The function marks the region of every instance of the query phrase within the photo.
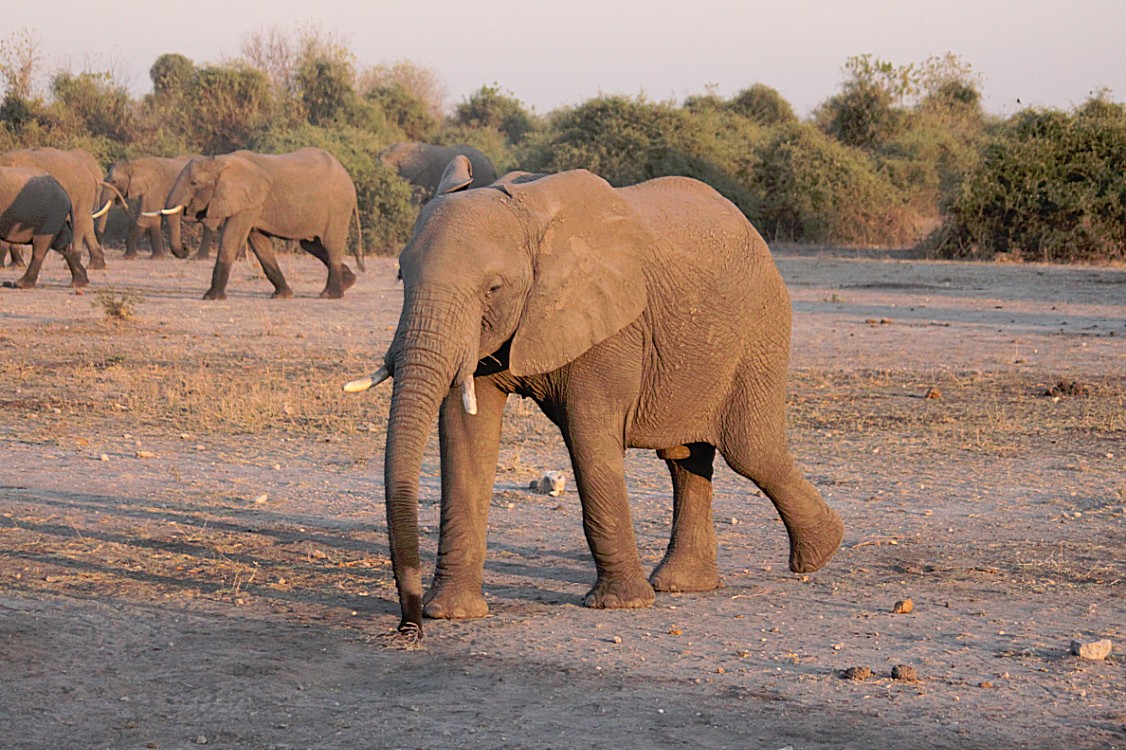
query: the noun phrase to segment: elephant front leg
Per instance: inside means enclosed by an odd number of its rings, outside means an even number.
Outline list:
[[[139,241],[144,230],[139,220],[130,224],[126,239],[126,247],[123,259],[133,259],[137,257]]]
[[[250,223],[239,217],[231,217],[227,221],[221,235],[210,287],[203,297],[204,300],[226,300],[225,289],[228,283],[233,264],[240,249],[247,241],[250,230]]]
[[[658,451],[658,455],[665,459],[670,471],[673,487],[673,519],[671,539],[663,560],[650,576],[649,581],[657,591],[675,592],[708,591],[718,587],[717,543],[712,513],[712,478],[715,447],[705,443],[695,443],[668,450]]]
[[[507,395],[481,379],[476,388],[478,414],[469,416],[463,408],[459,389],[453,389],[443,402],[439,418],[442,473],[441,521],[437,565],[433,583],[424,601],[424,615],[431,618],[462,618],[483,617],[489,611],[482,590],[488,516],[497,463],[503,409]]]
[[[567,439],[582,507],[584,531],[597,568],[597,581],[584,598],[585,606],[598,609],[643,608],[651,606],[655,599],[654,590],[643,574],[635,540],[624,475],[624,445],[612,431],[599,430],[597,434],[586,434],[580,429],[571,432]]]

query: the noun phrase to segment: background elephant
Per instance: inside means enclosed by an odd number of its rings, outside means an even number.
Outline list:
[[[67,193],[73,208],[72,247],[76,253],[81,253],[84,244],[89,253],[91,269],[105,269],[104,254],[95,234],[94,219],[95,204],[99,196],[102,172],[95,159],[87,151],[77,148],[64,151],[54,148],[36,148],[32,149],[18,149],[0,153],[0,166],[29,167],[41,169],[55,178]]]
[[[232,263],[240,247],[247,241],[275,289],[272,297],[283,298],[293,296],[276,259],[270,237],[300,241],[302,248],[324,262],[329,273],[321,298],[338,298],[355,282],[355,275],[343,262],[351,219],[355,215],[359,232],[356,192],[350,176],[337,159],[322,149],[306,148],[288,154],[266,155],[241,150],[224,156],[193,158],[182,170],[165,201],[165,213],[181,210],[188,216],[204,222],[225,222],[210,286],[203,299],[224,299]],[[357,261],[362,270],[362,235],[357,242]]]
[[[167,256],[161,225],[160,211],[180,172],[195,155],[184,155],[175,158],[145,157],[129,160],[120,160],[112,164],[107,172],[100,202],[113,201],[116,191],[124,200],[138,200],[138,213],[130,219],[124,258],[137,257],[139,240],[143,236],[148,236],[154,258]],[[189,251],[181,235],[181,213],[177,212],[165,216],[168,222],[171,251],[176,257],[187,258]],[[208,258],[213,229],[205,224],[197,258]],[[99,219],[98,230],[104,230],[107,215]]]
[[[72,208],[68,195],[58,181],[43,170],[19,167],[0,167],[0,239],[11,243],[32,245],[31,259],[22,277],[4,285],[30,289],[35,286],[48,249],[52,248],[61,251],[72,274],[72,287],[82,287],[88,285],[88,276],[72,246],[70,225]]]
[[[488,610],[482,591],[488,509],[494,481],[503,407],[509,393],[532,398],[560,429],[570,454],[598,579],[584,600],[591,607],[622,608],[649,606],[656,591],[694,591],[715,588],[719,582],[711,504],[712,463],[717,449],[734,471],[754,481],[772,501],[789,532],[791,570],[812,572],[826,563],[840,545],[844,524],[797,469],[786,443],[785,398],[791,319],[789,295],[762,238],[735,206],[700,181],[667,177],[619,190],[584,170],[442,196],[424,206],[411,240],[399,257],[405,304],[382,370],[345,388],[357,391],[389,376],[394,378],[385,457],[385,483],[391,555],[402,607],[401,631],[420,633],[423,610],[417,508],[420,463],[431,423],[438,412],[443,484],[437,570],[424,606],[427,617],[482,617]],[[665,557],[646,580],[636,550],[624,476],[623,453],[628,448],[653,448],[667,462],[673,485],[672,535]]]
[[[418,142],[401,142],[393,145],[380,153],[381,162],[397,170],[400,176],[407,180],[418,189],[420,202],[424,202],[435,194],[447,165],[458,155],[466,157],[472,166],[472,182],[468,187],[475,188],[490,184],[497,179],[496,170],[488,157],[476,149],[467,145],[441,146]]]

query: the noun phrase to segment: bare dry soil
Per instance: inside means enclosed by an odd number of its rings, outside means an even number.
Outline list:
[[[594,576],[573,490],[557,498],[531,493],[528,482],[548,470],[570,470],[559,436],[528,402],[511,402],[492,508],[484,620],[429,622],[422,651],[387,647],[397,616],[382,503],[382,462],[387,392],[345,397],[339,385],[371,370],[390,339],[401,300],[393,260],[374,260],[343,301],[317,300],[324,273],[311,257],[283,256],[297,299],[271,302],[268,284],[250,263],[236,267],[226,302],[202,302],[211,267],[202,262],[111,259],[78,296],[58,256],[50,258],[38,291],[0,290],[0,743],[4,748],[648,748],[1126,748],[1126,270],[938,262],[793,248],[776,254],[795,306],[790,414],[793,449],[809,476],[846,520],[845,545],[827,568],[809,577],[788,573],[786,535],[765,497],[723,466],[717,469],[715,511],[725,587],[705,595],[662,595],[644,611],[592,611],[580,603]],[[633,452],[627,465],[641,555],[654,566],[663,554],[672,517],[665,465],[649,452]],[[423,550],[431,565],[437,541],[439,465],[433,440],[422,477]],[[1070,642],[1105,639],[1115,645],[1105,662],[1069,654]],[[130,320],[107,318],[116,305]]]

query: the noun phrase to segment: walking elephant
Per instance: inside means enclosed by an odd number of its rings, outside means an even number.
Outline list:
[[[339,298],[356,281],[353,273],[343,262],[351,220],[355,216],[359,233],[356,191],[350,176],[337,159],[323,149],[307,148],[286,154],[266,155],[244,150],[225,155],[192,159],[182,170],[165,201],[165,215],[183,211],[187,217],[206,223],[224,222],[211,284],[203,299],[213,300],[224,299],[231,268],[240,247],[248,242],[274,289],[273,298],[287,298],[293,295],[278,264],[270,238],[298,240],[302,248],[322,261],[329,271],[326,285],[320,294],[321,298]],[[357,262],[363,271],[362,236],[357,243]]]
[[[393,168],[405,179],[417,188],[422,203],[435,194],[447,165],[458,155],[464,156],[471,165],[471,183],[466,187],[475,188],[491,184],[498,176],[489,158],[476,149],[467,145],[441,146],[418,142],[403,142],[392,145],[379,155],[382,163]]]
[[[32,244],[31,258],[23,275],[14,282],[5,282],[5,286],[25,289],[35,287],[48,249],[54,248],[64,256],[72,275],[72,287],[82,287],[88,285],[88,277],[73,246],[70,227],[72,207],[67,193],[56,179],[41,169],[17,167],[0,167],[0,240],[16,244]]]
[[[421,635],[421,618],[482,617],[488,610],[482,591],[488,509],[495,475],[503,408],[509,394],[532,398],[559,428],[569,451],[597,578],[584,603],[595,608],[643,608],[654,602],[654,591],[701,591],[720,584],[711,503],[713,459],[717,450],[734,471],[752,480],[771,499],[789,534],[791,570],[813,572],[828,562],[842,541],[843,522],[797,469],[786,442],[785,398],[791,323],[789,294],[764,241],[736,207],[702,182],[672,176],[617,190],[585,170],[448,195],[445,188],[465,184],[465,175],[448,174],[439,196],[425,206],[399,262],[405,298],[398,326],[382,367],[370,377],[344,386],[351,393],[393,377],[385,457],[385,485],[391,556],[402,609],[400,632]],[[646,579],[636,549],[622,461],[626,448],[654,449],[666,462],[672,479],[672,534],[664,559]],[[437,566],[430,592],[423,600],[418,539],[419,472],[428,430],[438,414],[443,481]]]
[[[84,245],[89,253],[91,269],[105,269],[104,253],[96,237],[94,225],[96,203],[100,191],[102,171],[94,157],[84,150],[77,148],[64,151],[54,148],[35,148],[31,149],[18,149],[0,153],[0,166],[37,168],[46,172],[56,179],[67,193],[73,208],[72,247],[79,254]],[[103,205],[99,210],[108,210],[108,206]]]
[[[124,257],[129,259],[137,257],[140,237],[148,236],[153,258],[167,257],[161,225],[161,210],[172,187],[181,172],[194,155],[186,155],[172,158],[156,157],[144,157],[128,160],[120,160],[112,164],[107,172],[101,201],[112,201],[116,193],[123,200],[138,200],[140,212],[130,220]],[[190,251],[182,238],[181,225],[182,213],[175,212],[166,216],[168,224],[171,253],[179,258],[187,258]],[[196,258],[207,258],[213,233],[212,228],[205,225]],[[106,219],[104,214],[99,221],[99,229],[104,230]]]

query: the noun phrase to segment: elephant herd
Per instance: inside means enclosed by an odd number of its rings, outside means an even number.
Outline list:
[[[707,185],[689,178],[666,177],[619,189],[583,169],[546,176],[514,172],[497,179],[491,164],[474,152],[412,144],[390,148],[382,157],[428,199],[398,260],[404,301],[396,332],[376,371],[343,387],[354,394],[393,379],[384,461],[384,484],[391,559],[401,610],[399,632],[409,639],[422,637],[422,618],[482,617],[488,610],[483,588],[487,528],[505,404],[510,394],[532,399],[559,429],[570,454],[587,542],[598,574],[583,603],[594,608],[650,607],[657,592],[705,591],[721,586],[712,508],[713,464],[718,453],[733,471],[755,483],[774,505],[788,533],[790,570],[807,573],[826,565],[843,540],[843,521],[799,471],[787,443],[785,405],[791,322],[791,299],[764,240],[738,208]],[[0,156],[0,236],[13,242],[33,242],[33,258],[20,285],[31,286],[48,246],[64,254],[77,286],[87,281],[77,253],[85,245],[94,264],[102,258],[92,226],[95,186],[102,183],[101,212],[115,195],[141,203],[125,254],[135,254],[138,237],[149,232],[155,256],[164,252],[157,221],[197,221],[221,235],[208,299],[222,299],[235,255],[244,241],[258,257],[277,298],[292,295],[273,254],[270,238],[295,239],[329,269],[323,297],[340,297],[356,278],[341,260],[357,200],[352,181],[336,159],[318,148],[271,156],[242,151],[220,156],[136,160],[111,166],[105,180],[78,165],[80,154],[42,149],[60,160],[69,153],[83,202],[43,161],[37,170],[26,152]],[[635,541],[624,471],[624,452],[631,448],[652,449],[667,464],[672,486],[671,536],[664,559],[646,576]],[[423,592],[418,520],[419,477],[429,429],[437,419],[441,457],[441,516],[436,568],[429,591]],[[187,255],[174,228],[172,254]]]
[[[325,265],[328,277],[321,298],[339,298],[355,281],[355,275],[343,261],[353,220],[357,228],[357,248],[363,247],[356,193],[352,178],[336,158],[321,148],[304,148],[287,154],[271,155],[244,150],[217,156],[145,157],[116,161],[103,173],[95,158],[81,149],[34,148],[0,152],[0,237],[13,266],[24,265],[18,245],[31,244],[32,253],[23,275],[5,287],[34,288],[49,248],[60,251],[72,272],[71,286],[84,287],[89,280],[80,255],[86,250],[91,270],[107,267],[96,229],[104,231],[110,206],[118,199],[131,214],[124,258],[136,258],[142,236],[148,238],[154,258],[190,255],[182,236],[182,221],[200,223],[203,237],[195,258],[209,258],[213,237],[219,238],[211,284],[203,299],[223,300],[232,265],[241,248],[250,247],[274,287],[273,298],[293,296],[274,253],[272,238],[295,242]],[[433,193],[447,163],[459,153],[469,158],[482,183],[491,182],[497,174],[486,156],[468,146],[443,147],[419,143],[401,143],[384,151],[380,158],[413,185],[421,198]],[[165,248],[162,221],[167,221],[171,247]],[[356,251],[356,261],[363,270],[363,251]]]

